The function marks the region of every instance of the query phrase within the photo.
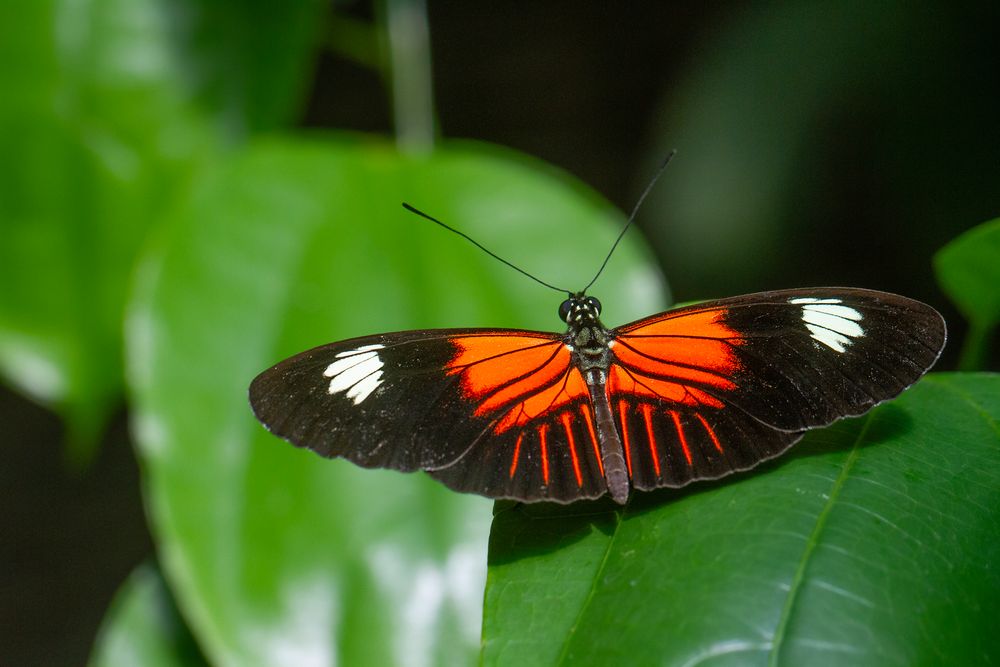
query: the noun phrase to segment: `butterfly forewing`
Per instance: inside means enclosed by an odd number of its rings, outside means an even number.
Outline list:
[[[702,376],[689,379],[685,386],[743,411],[774,428],[793,432],[828,424],[839,418],[861,414],[879,403],[893,397],[917,380],[936,361],[945,341],[945,325],[940,315],[926,304],[900,296],[867,290],[842,288],[819,288],[768,292],[715,301],[670,312],[621,327],[616,332],[622,344],[658,361],[676,359],[675,349],[685,350],[694,345],[704,346],[694,356],[704,360],[698,370],[716,374],[718,382]],[[637,355],[619,355],[626,366]]]
[[[464,332],[458,331],[415,331],[364,337],[318,347],[287,359],[259,375],[250,386],[250,401],[256,415],[274,434],[328,457],[343,457],[365,467],[383,467],[409,471],[445,465],[462,453],[461,437],[456,433],[474,430],[465,407],[447,399],[454,394],[458,379],[440,372],[454,355],[451,337]],[[421,445],[433,441],[434,447]]]
[[[696,479],[714,478],[751,467],[782,452],[801,437],[803,431],[846,416],[857,415],[895,396],[918,379],[935,362],[945,341],[944,321],[934,309],[914,300],[885,293],[843,287],[769,292],[710,302],[657,315],[616,329],[615,360],[608,389],[632,463],[629,470],[634,486],[641,489],[681,485]]]
[[[282,362],[257,377],[250,387],[250,401],[258,418],[275,434],[327,457],[343,457],[365,467],[381,467],[407,471],[424,469],[453,489],[495,497],[563,501],[602,495],[605,491],[593,429],[588,427],[587,390],[560,336],[532,331],[475,329],[402,332],[361,338],[319,347]]]

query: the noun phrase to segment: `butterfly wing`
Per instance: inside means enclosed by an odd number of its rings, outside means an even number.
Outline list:
[[[587,390],[560,335],[519,330],[458,329],[404,332],[363,337],[319,347],[291,358],[260,374],[250,386],[250,402],[257,417],[276,435],[328,457],[342,457],[364,467],[381,467],[404,471],[425,470],[453,489],[499,498],[566,501],[602,495],[606,490],[590,418]]]
[[[632,486],[641,489],[674,486],[743,470],[784,451],[808,429],[863,412],[907,388],[934,363],[945,341],[944,321],[930,306],[903,297],[859,289],[817,288],[746,295],[670,311],[613,330],[612,359],[606,378],[607,398],[619,433]],[[334,343],[297,355],[260,374],[250,386],[250,401],[257,416],[274,434],[328,457],[343,457],[362,466],[426,471],[452,488],[491,497],[565,502],[601,496],[608,490],[587,387],[563,336],[520,330],[455,329],[384,334]]]
[[[947,337],[942,317],[926,304],[888,293],[848,288],[818,288],[768,292],[709,302],[656,315],[615,329],[614,362],[608,377],[609,397],[621,430],[633,485],[641,489],[682,485],[695,479],[714,478],[749,467],[780,453],[801,437],[802,432],[847,416],[858,415],[900,393],[934,365]]]

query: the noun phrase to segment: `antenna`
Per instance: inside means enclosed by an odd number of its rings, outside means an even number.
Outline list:
[[[676,154],[676,149],[672,149],[663,161],[658,169],[642,193],[635,205],[629,217],[621,230],[596,274],[581,292],[581,294],[586,292],[596,281],[607,265],[612,255],[627,231],[633,223],[640,207],[672,159]]]
[[[572,297],[574,294],[583,295],[595,283],[606,267],[612,255],[627,231],[633,223],[640,207],[676,153],[676,149],[672,149],[668,154],[642,193],[597,272],[584,289],[577,293],[553,285],[540,279],[494,253],[467,234],[454,228],[405,202],[401,203],[405,209],[438,225],[462,237],[495,259],[540,284],[558,292],[564,293]]]
[[[508,261],[500,257],[466,234],[448,225],[403,201],[402,206],[407,210],[437,224],[442,227],[458,235],[467,240],[494,258],[540,284],[556,291],[564,293],[568,295],[572,295],[572,291],[556,287],[538,278]]]

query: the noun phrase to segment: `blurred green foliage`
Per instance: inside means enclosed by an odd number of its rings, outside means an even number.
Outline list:
[[[402,328],[491,325],[551,329],[559,299],[400,209],[404,199],[458,225],[492,249],[555,284],[581,285],[599,263],[623,219],[604,200],[551,167],[504,149],[473,142],[441,142],[426,155],[401,151],[384,138],[293,130],[328,9],[316,0],[277,4],[199,0],[21,0],[0,7],[0,56],[17,66],[0,69],[0,153],[6,157],[0,180],[0,371],[10,382],[64,415],[73,459],[87,461],[111,410],[126,400],[140,455],[150,522],[164,573],[139,569],[109,614],[92,664],[469,664],[480,651],[484,664],[680,662],[714,658],[742,664],[904,664],[997,658],[987,624],[997,613],[998,429],[997,377],[984,375],[937,376],[868,416],[812,435],[791,456],[741,480],[644,495],[622,512],[597,504],[557,508],[500,507],[492,527],[484,623],[480,632],[490,504],[452,493],[421,476],[362,470],[294,449],[265,433],[249,414],[245,389],[255,374],[286,355],[338,338]],[[696,188],[678,174],[663,193],[700,226],[693,202],[711,202],[732,227],[712,225],[703,253],[679,242],[674,271],[687,277],[686,261],[724,288],[727,267],[761,260],[771,234],[761,226],[776,209],[805,118],[827,103],[856,63],[830,62],[825,76],[782,96],[789,72],[746,90],[745,106],[712,107],[713,93],[689,97],[680,117],[714,119],[729,112],[763,125],[776,111],[757,104],[762,97],[783,107],[786,124],[761,134],[763,145],[741,145],[693,123]],[[880,13],[829,17],[812,5],[767,29],[751,24],[732,47],[766,59],[790,25],[826,25],[829,34],[800,48],[849,43],[859,21],[879,19],[852,52],[862,63],[885,47],[892,66],[906,45],[877,39],[880,29],[898,37],[909,26]],[[608,323],[625,322],[666,306],[662,280],[639,236],[628,236],[598,286]],[[958,240],[938,257],[938,277],[974,325],[994,326],[996,247]],[[736,210],[715,194],[743,183],[759,206]],[[712,80],[745,81],[721,49]],[[718,172],[711,161],[736,148],[748,168]]]
[[[965,370],[976,370],[987,366],[993,346],[997,324],[1000,323],[1000,219],[994,219],[966,232],[941,249],[934,257],[934,267],[941,286],[971,325],[963,346],[959,366]]]
[[[123,310],[137,253],[165,211],[186,186],[200,162],[251,132],[286,124],[292,118],[309,75],[307,60],[315,48],[317,20],[324,7],[315,1],[282,4],[279,20],[266,20],[278,10],[239,2],[133,0],[7,1],[0,10],[0,55],[8,65],[0,69],[4,101],[0,108],[0,153],[5,157],[0,184],[0,212],[4,241],[0,246],[0,277],[5,287],[0,306],[0,371],[21,389],[58,410],[67,422],[71,457],[88,461],[111,411],[121,404]]]
[[[122,667],[129,665],[148,667],[207,667],[205,660],[176,607],[165,581],[154,567],[148,565],[137,568],[122,587],[107,614],[105,626],[91,656],[90,667]]]

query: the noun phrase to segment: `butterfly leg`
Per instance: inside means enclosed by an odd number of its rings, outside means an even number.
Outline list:
[[[615,424],[606,389],[606,375],[601,369],[591,369],[585,374],[594,412],[594,420],[601,451],[601,456],[605,478],[611,496],[615,502],[624,505],[628,500],[630,485],[621,439]]]

